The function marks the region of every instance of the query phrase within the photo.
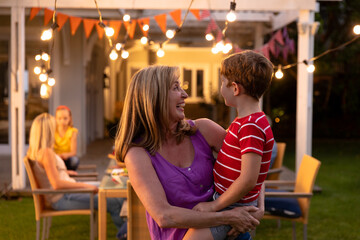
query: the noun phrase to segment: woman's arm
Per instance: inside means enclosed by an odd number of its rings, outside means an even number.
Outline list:
[[[54,189],[62,189],[83,188],[87,188],[92,189],[96,192],[97,191],[97,187],[85,183],[77,182],[72,182],[60,179],[59,173],[56,167],[56,159],[55,154],[52,149],[48,148],[43,150],[42,150],[41,156],[39,160],[44,167],[45,170],[50,183]]]
[[[249,213],[258,209],[254,207],[247,207],[234,209],[229,211],[217,212],[199,212],[170,205],[167,200],[166,196],[161,183],[159,180],[149,157],[143,148],[133,147],[128,152],[125,158],[125,162],[129,175],[131,183],[139,198],[148,212],[161,228],[167,228],[171,227],[176,228],[202,228],[226,224],[242,226],[244,231],[250,228],[253,228],[260,223]]]
[[[212,148],[214,151],[219,152],[226,134],[226,133],[225,129],[216,123],[209,119],[203,118],[195,120],[195,124],[198,128],[201,133],[204,137],[205,139]]]

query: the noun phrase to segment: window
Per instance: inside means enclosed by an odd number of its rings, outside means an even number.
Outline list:
[[[209,101],[210,99],[209,93],[210,89],[207,83],[208,82],[207,78],[207,74],[208,68],[207,66],[200,67],[202,66],[191,67],[185,66],[183,67],[182,68],[182,75],[181,73],[182,81],[182,86],[189,96],[188,100],[191,102],[191,101],[195,102],[202,101]]]

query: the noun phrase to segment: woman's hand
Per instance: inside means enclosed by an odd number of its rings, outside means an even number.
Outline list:
[[[254,217],[253,214],[260,210],[256,207],[252,206],[248,206],[244,207],[237,207],[231,210],[225,211],[229,213],[230,213],[232,217],[230,225],[233,227],[228,233],[229,236],[236,236],[240,233],[242,233],[250,231],[256,228],[256,226],[260,224],[259,220]]]

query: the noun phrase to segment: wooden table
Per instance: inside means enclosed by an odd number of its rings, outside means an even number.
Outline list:
[[[107,207],[106,198],[127,198],[126,180],[123,184],[117,184],[112,180],[110,175],[109,174],[105,174],[103,178],[99,187],[98,198],[98,239],[101,240],[105,240],[107,235],[107,210],[106,212]]]

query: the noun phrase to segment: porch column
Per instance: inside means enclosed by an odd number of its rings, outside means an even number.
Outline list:
[[[308,73],[306,64],[297,64],[297,98],[296,121],[296,173],[300,166],[303,155],[305,154],[312,155],[312,122],[313,82],[313,73]],[[302,62],[313,57],[314,53],[314,37],[311,29],[314,22],[314,12],[309,10],[299,10],[298,33],[298,62]]]
[[[11,114],[10,118],[11,132],[11,150],[12,172],[12,189],[20,189],[25,188],[25,170],[23,160],[24,155],[25,157],[25,121],[24,82],[25,60],[25,8],[17,5],[11,7],[11,22],[10,69],[11,69],[10,74],[10,100]]]

